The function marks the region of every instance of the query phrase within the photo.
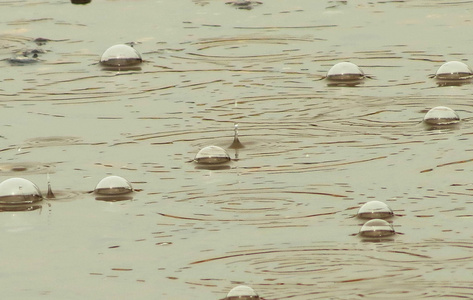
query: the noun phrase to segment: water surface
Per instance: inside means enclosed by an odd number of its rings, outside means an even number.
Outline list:
[[[463,1],[359,1],[267,1],[251,10],[239,10],[218,0],[139,1],[98,1],[76,6],[67,1],[9,1],[0,3],[0,105],[2,110],[0,178],[23,177],[33,181],[46,193],[48,173],[57,199],[44,200],[39,210],[0,212],[2,255],[0,285],[5,297],[27,299],[222,299],[235,285],[247,284],[265,299],[412,299],[471,298],[472,242],[471,133],[471,83],[441,87],[430,77],[445,61],[458,60],[472,66],[471,36],[464,33],[471,27],[472,3]],[[356,236],[364,221],[354,217],[360,205],[371,200],[385,201],[394,211],[393,225],[397,235],[376,242]],[[101,54],[112,45],[133,42],[144,60],[137,71],[106,71],[98,64]],[[130,201],[97,201],[91,192],[100,180],[111,174],[129,179],[135,190]],[[355,87],[332,87],[323,79],[331,65],[350,60],[371,76]],[[198,150],[211,144],[225,148],[233,159],[228,170],[201,170],[191,162]],[[463,119],[458,129],[426,130],[421,123],[426,111],[440,105],[454,109]],[[37,62],[20,65],[8,62],[28,49],[42,49]],[[230,149],[235,124],[239,125],[241,149]]]

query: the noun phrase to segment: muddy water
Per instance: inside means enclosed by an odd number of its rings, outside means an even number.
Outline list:
[[[234,285],[249,284],[265,299],[379,299],[468,298],[472,296],[473,243],[471,230],[472,208],[471,84],[441,87],[430,77],[445,61],[458,60],[473,66],[470,29],[473,4],[467,1],[356,1],[267,1],[246,11],[216,0],[140,1],[94,1],[86,5],[74,5],[67,1],[8,1],[0,3],[0,46],[1,178],[23,177],[33,181],[46,193],[48,173],[56,197],[26,211],[1,211],[0,287],[6,297],[21,299],[222,299]],[[390,220],[398,234],[382,240],[365,240],[356,235],[364,221],[354,217],[359,206],[369,200],[385,201],[396,213]],[[213,144],[227,149],[232,141],[234,124],[239,124],[240,140],[245,148],[227,150],[234,159],[228,170],[201,170],[190,162],[200,148]],[[132,42],[145,60],[139,71],[105,71],[97,64],[101,54],[111,45]],[[107,174],[126,177],[137,190],[129,201],[97,201],[90,191]],[[356,87],[329,86],[323,77],[333,64],[350,60],[372,77]],[[421,123],[426,111],[441,104],[456,110],[462,119],[459,129],[426,130]],[[8,60],[29,49],[41,49],[37,62],[12,65]]]

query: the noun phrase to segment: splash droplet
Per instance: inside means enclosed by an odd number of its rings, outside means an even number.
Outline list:
[[[133,189],[131,183],[122,177],[118,176],[108,176],[101,180],[97,185],[95,189],[95,194],[106,195],[117,195],[129,193],[133,192]]]
[[[472,78],[473,74],[472,70],[464,63],[457,61],[450,61],[443,64],[437,71],[434,78],[441,80],[462,80]]]
[[[389,206],[384,203],[380,201],[370,201],[362,205],[358,211],[357,215],[359,218],[368,219],[381,219],[388,218],[393,216],[393,212]]]
[[[395,232],[391,224],[385,220],[381,219],[374,219],[367,221],[361,228],[359,234],[364,237],[383,237],[390,236],[395,234]]]
[[[119,44],[111,47],[106,50],[103,54],[100,61],[101,64],[106,66],[113,67],[127,67],[134,66],[142,62],[141,56],[137,50],[130,46],[123,44]]]
[[[52,190],[50,179],[50,176],[48,172],[47,177],[48,190],[47,193],[47,198],[55,198],[55,196]]]
[[[445,126],[446,125],[454,125],[460,123],[460,118],[458,114],[453,110],[447,107],[443,106],[439,106],[431,109],[425,114],[423,121],[426,125],[436,126],[437,125]]]
[[[228,147],[231,149],[239,149],[244,148],[244,145],[240,142],[238,134],[238,124],[235,124],[234,127],[234,138],[232,144]]]
[[[223,164],[228,163],[231,159],[229,155],[223,148],[216,146],[207,146],[199,151],[196,155],[194,159],[195,162],[199,164],[208,165]]]
[[[348,62],[340,62],[331,67],[327,74],[326,79],[333,81],[357,81],[361,80],[365,78],[364,72],[355,64]]]
[[[43,199],[42,195],[38,187],[32,182],[26,179],[22,178],[10,178],[0,183],[0,204],[11,204],[15,205],[22,204],[28,204],[40,201]]]
[[[227,295],[225,299],[228,300],[256,300],[260,299],[260,298],[256,292],[250,287],[244,285],[240,285],[233,288]]]

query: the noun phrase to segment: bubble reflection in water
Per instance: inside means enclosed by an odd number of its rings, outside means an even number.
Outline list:
[[[211,168],[215,167],[218,168],[222,167],[224,168],[228,168],[227,164],[232,160],[227,152],[227,151],[220,147],[212,145],[213,146],[208,146],[201,149],[196,155],[193,161],[201,167],[199,168]]]
[[[32,182],[26,179],[22,178],[10,178],[0,183],[0,204],[12,205],[25,204],[29,204],[40,201],[44,198],[43,197],[38,187]]]
[[[388,218],[393,216],[393,212],[390,207],[386,204],[380,201],[370,201],[362,205],[358,211],[357,215],[359,218],[368,219],[381,219]]]
[[[133,192],[132,186],[130,182],[122,177],[118,176],[108,176],[103,179],[99,182],[94,190],[96,194],[103,195],[120,195],[127,194]]]
[[[459,80],[470,79],[473,74],[472,70],[464,63],[457,61],[450,61],[443,64],[437,71],[434,78],[441,80]]]
[[[444,106],[438,106],[429,110],[425,115],[423,120],[424,124],[429,127],[444,126],[450,126],[458,124],[460,122],[460,118],[458,114],[452,109]]]
[[[123,44],[119,44],[111,47],[106,50],[102,55],[100,61],[101,64],[108,67],[117,67],[115,68],[131,67],[135,66],[141,63],[142,59],[140,54],[137,50],[130,46]]]
[[[225,299],[226,300],[259,300],[260,298],[256,292],[250,287],[245,285],[239,285],[230,290]]]
[[[359,234],[364,237],[385,237],[390,236],[395,234],[394,228],[393,227],[390,223],[385,220],[379,219],[374,219],[367,221],[361,228]]]
[[[365,78],[365,74],[357,65],[350,62],[340,62],[331,67],[326,76],[327,80],[337,82],[351,82],[358,83]]]

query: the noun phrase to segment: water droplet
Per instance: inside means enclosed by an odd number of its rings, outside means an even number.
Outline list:
[[[441,80],[462,80],[471,78],[473,74],[472,70],[464,63],[457,61],[450,61],[443,64],[437,71],[434,78]]]
[[[385,220],[381,219],[373,219],[368,221],[364,224],[360,230],[359,234],[364,237],[383,237],[392,235],[396,234],[391,224]]]
[[[239,149],[244,148],[244,145],[239,141],[238,132],[238,124],[235,124],[234,127],[234,138],[232,144],[228,147],[231,149]]]
[[[195,162],[199,164],[208,165],[224,164],[229,162],[231,159],[229,155],[223,148],[216,146],[207,146],[199,151],[196,155],[194,159]]]
[[[357,215],[359,218],[368,219],[381,219],[388,218],[393,216],[393,212],[389,206],[384,203],[380,201],[370,201],[362,205],[358,211]]]
[[[260,299],[260,298],[256,292],[250,287],[244,285],[240,285],[233,288],[227,295],[225,299],[228,300],[256,300]]]
[[[50,198],[55,198],[55,196],[52,190],[51,186],[50,177],[49,173],[47,173],[47,183],[48,185],[47,198],[52,199]]]
[[[133,192],[132,184],[125,179],[119,176],[108,176],[101,180],[97,185],[95,189],[95,194],[106,195],[117,195],[129,193]]]
[[[363,71],[355,64],[348,62],[340,62],[331,67],[327,74],[326,79],[334,81],[358,81],[364,79],[365,75]]]
[[[111,47],[106,50],[103,54],[100,61],[101,64],[106,66],[113,67],[127,67],[134,66],[142,62],[141,56],[137,50],[130,46],[123,44],[119,44]]]
[[[41,193],[39,189],[35,184],[30,181],[26,179],[20,178],[10,178],[0,183],[0,204],[11,204],[15,205],[22,204],[29,204],[35,202],[41,201],[43,198]]]
[[[453,110],[447,107],[443,106],[439,106],[433,108],[428,111],[424,117],[423,122],[427,125],[433,126],[437,126],[454,125],[460,123],[460,118],[458,114]]]

